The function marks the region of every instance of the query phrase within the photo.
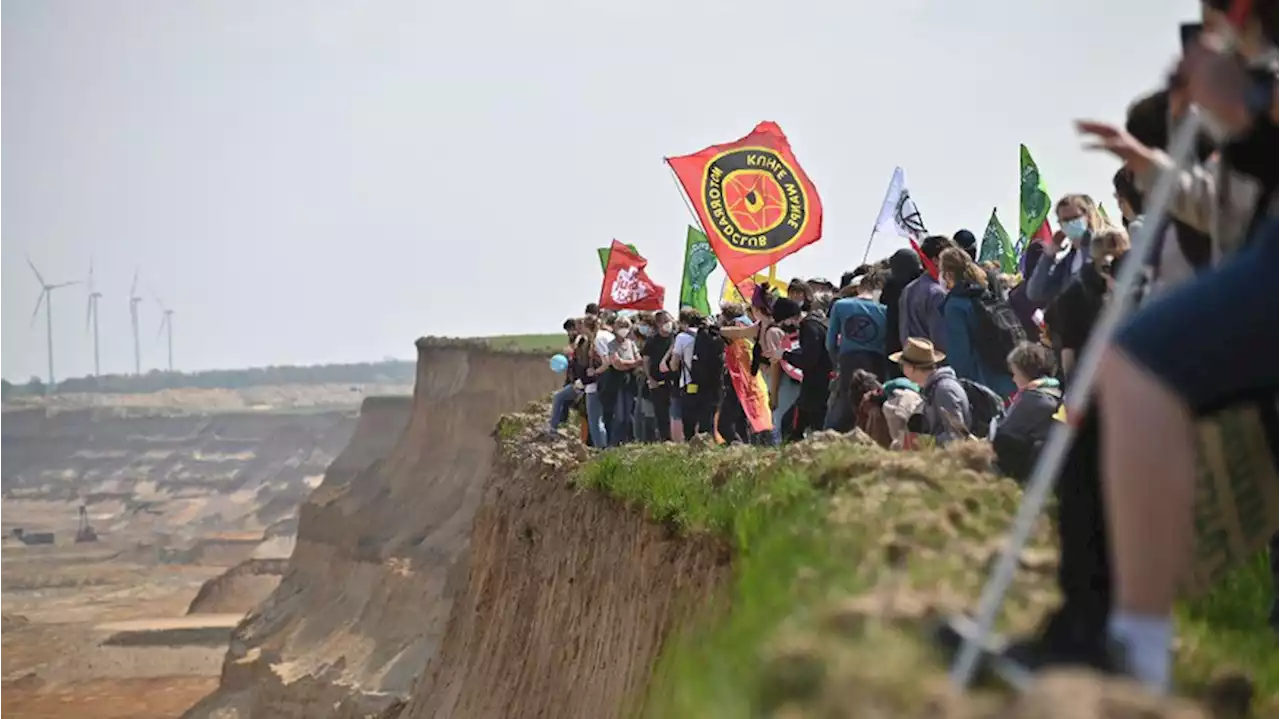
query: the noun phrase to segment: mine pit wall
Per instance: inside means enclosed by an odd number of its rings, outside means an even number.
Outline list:
[[[507,465],[498,468],[473,525],[467,584],[456,600],[441,647],[399,718],[580,717],[602,718],[633,715],[639,708],[664,641],[680,622],[707,604],[730,574],[730,551],[725,543],[708,538],[679,538],[613,499],[569,487],[562,476],[542,476],[538,469]]]
[[[559,385],[559,376],[547,370],[544,356],[493,351],[478,344],[419,339],[416,383],[408,425],[386,456],[362,455],[369,463],[353,472],[354,456],[340,457],[300,512],[297,544],[280,587],[234,631],[219,690],[188,712],[187,717],[365,717],[393,707],[407,698],[438,648],[458,585],[474,514],[491,474],[495,449],[492,431],[500,415],[547,395]]]

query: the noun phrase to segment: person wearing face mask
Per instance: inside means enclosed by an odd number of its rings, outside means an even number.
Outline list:
[[[638,347],[632,336],[633,324],[629,317],[619,317],[614,324],[614,341],[610,344],[608,354],[610,367],[618,373],[617,379],[613,419],[608,434],[608,446],[616,446],[632,439],[633,404],[636,398],[636,387],[633,372],[641,363]]]
[[[797,332],[798,348],[783,353],[783,359],[803,372],[799,396],[796,403],[797,409],[796,421],[787,433],[787,439],[793,441],[801,439],[807,430],[820,431],[823,427],[829,396],[832,365],[830,354],[826,350],[827,327],[824,318],[818,314],[804,312],[797,303],[786,298],[779,298],[773,305],[772,318],[785,332]]]
[[[1106,225],[1098,210],[1095,201],[1086,194],[1071,194],[1063,197],[1057,204],[1056,211],[1059,224],[1066,242],[1060,242],[1057,235],[1045,245],[1043,258],[1037,263],[1035,270],[1027,281],[1026,297],[1038,308],[1044,308],[1066,289],[1088,259],[1088,246],[1091,236]]]
[[[1214,266],[1142,306],[1118,331],[1100,365],[1097,396],[1101,422],[1102,480],[1113,584],[1107,634],[1122,649],[1124,669],[1152,689],[1166,692],[1170,685],[1172,634],[1171,610],[1179,579],[1187,573],[1195,534],[1196,422],[1230,408],[1248,406],[1267,437],[1276,436],[1277,371],[1274,359],[1279,340],[1275,318],[1258,316],[1276,303],[1280,241],[1275,198],[1277,163],[1276,3],[1254,2],[1242,28],[1228,30],[1238,39],[1233,51],[1215,37],[1209,22],[1213,2],[1206,2],[1206,36],[1199,51],[1189,53],[1183,65],[1193,101],[1214,119],[1211,124],[1222,143],[1217,173],[1179,171],[1179,200],[1211,201],[1210,218]],[[1166,156],[1101,123],[1081,123],[1081,131],[1095,138],[1094,147],[1113,152],[1133,168],[1141,186]],[[1277,447],[1271,443],[1269,460],[1274,473]]]
[[[662,311],[655,313],[653,320],[656,331],[647,339],[640,354],[646,359],[643,365],[645,380],[654,409],[657,435],[660,441],[667,442],[672,440],[671,411],[673,384],[670,372],[664,372],[660,365],[671,349],[674,340],[675,330],[674,320],[668,312]]]
[[[1115,283],[1115,276],[1130,250],[1130,238],[1122,228],[1108,228],[1094,237],[1090,245],[1090,261],[1067,288],[1046,310],[1046,322],[1052,329],[1055,347],[1059,350],[1064,376],[1069,379],[1075,367],[1079,354],[1084,347]]]

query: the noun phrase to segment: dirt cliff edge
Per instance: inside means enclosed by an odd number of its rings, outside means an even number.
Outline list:
[[[269,717],[372,716],[392,708],[404,701],[437,649],[452,603],[446,585],[465,552],[474,514],[492,470],[495,445],[491,434],[499,416],[551,391],[559,380],[539,355],[499,352],[475,343],[419,339],[416,382],[407,427],[396,433],[392,421],[379,436],[396,439],[388,452],[354,471],[341,456],[301,509],[297,542],[281,585],[235,629],[218,690],[187,712],[188,717]]]

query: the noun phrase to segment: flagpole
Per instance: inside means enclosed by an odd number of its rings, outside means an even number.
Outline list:
[[[871,230],[861,263],[859,263],[865,265],[875,236],[879,221],[879,214],[877,214],[877,219]],[[880,210],[882,211],[885,204],[889,199],[893,188],[893,176],[891,176],[891,181],[886,189],[886,193],[882,201]],[[895,176],[899,168],[895,165]]]

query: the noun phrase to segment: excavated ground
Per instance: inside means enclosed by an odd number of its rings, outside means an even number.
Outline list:
[[[500,415],[548,394],[559,382],[541,355],[495,351],[481,344],[425,339],[418,341],[418,366],[409,426],[402,432],[387,430],[397,441],[386,457],[354,475],[331,468],[300,512],[297,543],[281,586],[234,631],[218,690],[187,713],[192,717],[278,717],[365,716],[399,706],[436,652],[457,589],[465,580],[465,554],[473,517],[491,473],[495,447],[491,432]]]

